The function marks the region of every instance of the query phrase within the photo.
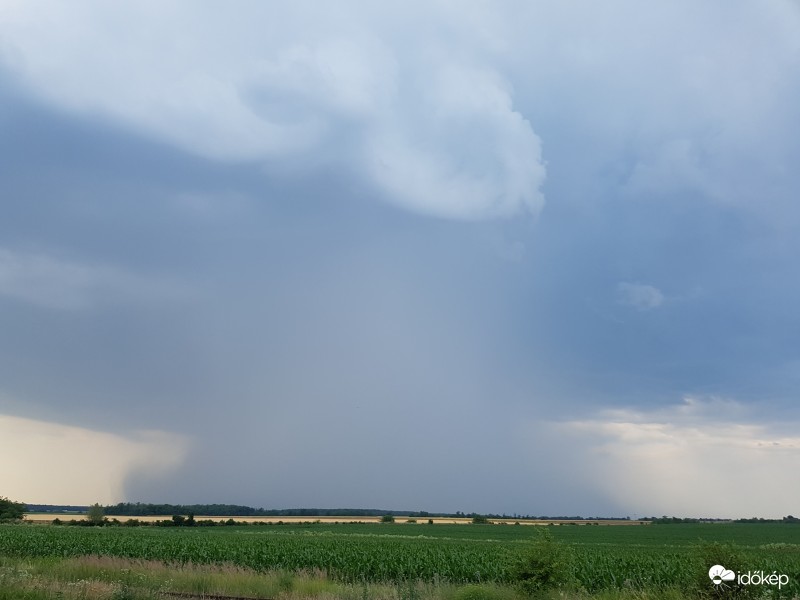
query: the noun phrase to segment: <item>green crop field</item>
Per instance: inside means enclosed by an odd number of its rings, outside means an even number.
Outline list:
[[[526,554],[559,550],[562,562],[534,559],[534,566],[541,571],[560,569],[558,582],[576,594],[589,596],[617,591],[649,592],[682,591],[686,598],[704,590],[715,591],[707,576],[709,566],[719,563],[738,572],[757,571],[789,575],[789,583],[780,588],[765,586],[747,588],[752,597],[800,598],[800,526],[777,523],[755,524],[687,524],[624,526],[571,526],[529,527],[509,525],[305,524],[201,528],[58,527],[43,525],[0,525],[0,556],[9,559],[62,559],[85,556],[101,556],[187,565],[231,564],[257,572],[322,573],[328,579],[349,584],[422,582],[452,585],[485,584],[513,587],[519,574],[514,567]],[[543,529],[550,534],[543,545]]]

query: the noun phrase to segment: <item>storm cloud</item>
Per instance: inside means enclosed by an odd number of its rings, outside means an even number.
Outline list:
[[[697,514],[782,516],[797,488],[781,475],[796,455],[800,283],[795,276],[799,244],[800,10],[794,1],[638,3],[604,2],[336,4],[243,2],[226,9],[207,3],[6,2],[0,10],[0,431],[6,441],[39,427],[40,450],[0,465],[9,496],[32,502],[227,502],[266,506],[366,506],[393,509],[558,514]],[[122,475],[115,485],[55,476],[60,438],[82,457],[104,449],[120,456]],[[770,473],[758,489],[732,487],[714,475],[696,492],[706,470],[733,458],[743,474]],[[10,476],[29,466],[39,464],[32,484]],[[708,407],[724,407],[725,419],[709,417]]]

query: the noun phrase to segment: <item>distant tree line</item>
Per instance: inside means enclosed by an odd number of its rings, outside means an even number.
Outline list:
[[[247,506],[227,504],[205,504],[183,505],[142,503],[117,503],[119,504],[106,506],[105,513],[122,516],[149,516],[183,514],[200,514],[208,516],[266,516],[264,509],[258,509]]]
[[[126,502],[102,507],[105,514],[130,517],[171,515],[178,514],[192,514],[213,517],[219,516],[232,517],[318,517],[331,516],[354,517],[382,517],[386,515],[425,519],[432,517],[469,519],[481,523],[483,519],[510,520],[531,520],[573,521],[588,520],[604,521],[613,520],[630,520],[631,517],[563,515],[547,515],[482,513],[457,511],[453,513],[418,511],[409,511],[361,508],[304,508],[274,509],[256,508],[244,505],[228,504],[196,504],[186,505]],[[26,512],[53,513],[85,513],[92,507],[86,506],[62,505],[37,505],[29,504],[24,506]],[[660,517],[653,516],[639,519],[657,524],[692,523],[707,522],[730,522],[730,519],[710,518],[684,518],[664,516]],[[778,522],[791,523],[800,522],[798,518],[790,515],[781,519],[765,519],[761,518],[737,519],[733,522]]]
[[[151,516],[173,514],[194,514],[208,516],[260,516],[269,517],[292,516],[306,517],[321,516],[346,516],[350,517],[367,516],[382,516],[387,514],[417,516],[428,516],[428,512],[422,511],[409,513],[402,511],[390,511],[378,509],[349,509],[345,508],[329,509],[310,508],[276,509],[253,508],[249,506],[228,504],[198,504],[186,505],[135,503],[118,503],[120,504],[105,506],[105,513],[122,516]]]
[[[559,520],[624,520],[630,517],[597,517],[565,516],[536,516],[525,514],[467,513],[459,511],[452,513],[354,508],[306,508],[274,509],[254,508],[249,506],[229,504],[197,504],[187,505],[136,503],[121,503],[104,507],[106,514],[122,516],[151,516],[177,514],[193,514],[207,516],[253,516],[276,517],[286,516],[303,517],[328,516],[361,517],[406,516],[412,518],[451,518],[524,519]]]
[[[420,518],[436,517],[443,518],[472,518],[477,516],[492,518],[535,518],[525,515],[503,515],[495,514],[481,515],[477,513],[433,513],[426,511],[408,511],[354,508],[337,508],[331,509],[311,508],[274,509],[254,508],[249,506],[228,504],[197,504],[187,505],[136,503],[121,503],[104,507],[106,513],[121,516],[151,516],[173,514],[194,514],[208,516],[258,516],[273,517],[288,516],[301,517],[305,516],[382,517],[386,515]]]
[[[200,504],[186,505],[139,503],[121,503],[101,507],[97,505],[90,506],[25,504],[0,497],[0,520],[21,519],[25,512],[54,513],[87,513],[94,509],[95,513],[94,524],[98,522],[97,515],[136,516],[188,515],[186,523],[169,520],[157,522],[161,526],[219,525],[220,522],[207,519],[203,521],[194,521],[194,515],[236,517],[251,517],[255,516],[272,517],[316,517],[331,516],[354,517],[385,517],[405,516],[411,519],[432,517],[472,519],[472,523],[486,523],[489,519],[508,520],[528,519],[562,521],[596,520],[630,520],[630,517],[539,516],[518,514],[466,513],[459,511],[452,513],[346,508],[325,509],[313,508],[274,509],[255,508],[243,505],[225,504]],[[789,515],[781,519],[747,518],[740,519],[659,517],[644,517],[639,520],[659,524],[732,522],[739,523],[777,523],[800,524],[800,518]],[[225,525],[241,524],[229,518]]]
[[[84,519],[63,521],[59,517],[52,520],[51,524],[57,526],[88,527],[92,526],[109,527],[228,527],[232,526],[243,527],[257,527],[277,525],[295,526],[300,525],[322,525],[320,520],[297,522],[284,522],[280,520],[276,522],[268,521],[238,521],[232,518],[216,520],[210,519],[195,519],[193,514],[186,515],[173,515],[170,519],[150,520],[143,520],[132,518],[122,521],[116,518],[103,517],[100,521],[88,518]],[[345,526],[363,524],[363,521],[344,521],[338,524]]]
[[[65,505],[53,505],[31,504],[26,504],[26,512],[43,513],[84,513],[88,511],[89,506]]]
[[[800,518],[795,517],[791,515],[787,515],[781,519],[766,519],[753,517],[753,518],[736,519],[734,522],[741,523],[755,523],[776,522],[790,524],[800,524]]]
[[[661,516],[663,517],[646,517],[642,519],[659,525],[668,524],[693,523],[777,523],[800,524],[800,518],[789,515],[780,519],[767,519],[755,517],[751,518],[730,519],[712,518],[684,518]]]

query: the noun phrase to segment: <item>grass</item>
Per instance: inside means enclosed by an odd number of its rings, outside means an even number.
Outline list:
[[[332,581],[320,572],[298,572],[274,571],[260,572],[228,564],[218,565],[183,565],[110,557],[89,556],[63,559],[0,559],[0,600],[34,599],[93,600],[152,599],[169,597],[166,592],[190,593],[198,596],[216,595],[283,600],[317,599],[328,600],[522,600],[512,589],[494,585],[460,587],[448,584],[427,583],[418,581],[395,584],[377,584],[373,583],[351,584]]]
[[[459,585],[444,583],[414,581],[391,584],[360,583],[356,584],[331,581],[320,573],[290,573],[283,571],[258,572],[231,565],[178,565],[159,562],[107,557],[90,556],[62,559],[0,559],[0,600],[159,600],[171,597],[166,592],[194,593],[198,599],[211,594],[216,595],[281,600],[526,600],[526,596],[511,587],[491,583]],[[599,594],[580,592],[550,592],[539,597],[566,600],[686,600],[691,597],[677,590],[609,590]]]

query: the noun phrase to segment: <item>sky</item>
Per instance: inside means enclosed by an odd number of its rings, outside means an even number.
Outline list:
[[[134,2],[3,0],[0,11],[0,495],[31,503],[233,503],[269,508],[336,507],[544,515],[774,517],[800,513],[800,405],[800,168],[800,3],[796,0],[545,1],[265,2]]]

